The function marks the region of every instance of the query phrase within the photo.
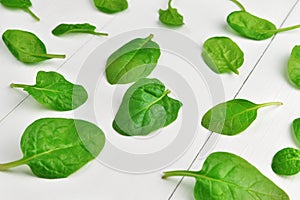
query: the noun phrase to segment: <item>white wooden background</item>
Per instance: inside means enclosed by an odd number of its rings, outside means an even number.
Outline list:
[[[270,166],[273,155],[279,150],[285,147],[297,147],[291,133],[291,122],[296,118],[300,117],[300,92],[288,83],[286,72],[287,63],[291,50],[294,45],[300,44],[300,29],[280,34],[271,39],[260,41],[253,41],[242,38],[231,31],[226,25],[226,16],[231,12],[238,9],[235,5],[227,0],[216,0],[204,1],[194,0],[186,1],[174,0],[173,5],[178,8],[185,18],[185,25],[181,28],[177,28],[173,30],[186,36],[199,45],[197,50],[200,58],[202,44],[208,38],[214,36],[228,36],[238,43],[245,54],[245,63],[240,69],[240,76],[231,74],[219,76],[211,72],[209,76],[222,79],[226,101],[233,98],[245,98],[258,103],[270,101],[281,101],[285,104],[280,107],[271,107],[260,110],[257,120],[243,133],[234,137],[218,136],[209,132],[200,126],[200,120],[202,116],[213,104],[209,99],[199,95],[199,125],[196,137],[182,157],[164,169],[155,172],[143,174],[132,174],[114,170],[96,161],[90,163],[81,170],[67,179],[55,180],[47,180],[33,177],[27,166],[0,173],[0,195],[2,199],[42,199],[46,200],[69,199],[77,200],[86,199],[91,200],[96,199],[115,200],[119,199],[142,200],[162,199],[183,200],[193,199],[193,188],[194,180],[186,178],[181,182],[179,177],[168,180],[161,180],[161,172],[165,170],[188,169],[199,170],[208,154],[214,151],[228,151],[239,155],[246,159],[286,191],[293,200],[300,199],[298,189],[300,182],[299,175],[286,178],[280,177],[273,173]],[[91,53],[102,43],[118,35],[129,31],[147,28],[166,28],[158,22],[157,9],[166,7],[168,1],[129,0],[129,9],[119,14],[113,15],[107,15],[98,11],[93,5],[93,1],[32,0],[33,5],[32,10],[41,18],[41,22],[36,22],[25,12],[6,9],[0,6],[0,35],[7,29],[21,29],[33,32],[39,36],[45,43],[50,53],[66,53],[67,59],[63,60],[50,60],[37,65],[30,66],[22,64],[13,57],[2,42],[0,42],[0,92],[1,96],[0,107],[0,162],[8,162],[22,157],[19,145],[20,138],[25,128],[36,119],[49,116],[58,117],[74,117],[74,112],[57,112],[48,110],[40,106],[24,92],[9,88],[10,82],[27,83],[34,83],[34,78],[38,70],[52,71],[57,70],[70,80],[75,81],[82,66]],[[256,0],[248,1],[242,1],[247,10],[259,16],[270,20],[279,27],[292,25],[300,23],[300,2],[295,0]],[[74,35],[58,38],[51,34],[51,30],[61,22],[89,22],[97,26],[97,30],[110,33],[109,37],[100,37],[89,35]],[[167,65],[171,61],[163,56],[160,62]],[[145,36],[133,35],[132,38]],[[108,138],[111,133],[106,131]]]

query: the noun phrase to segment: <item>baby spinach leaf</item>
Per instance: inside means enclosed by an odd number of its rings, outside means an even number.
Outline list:
[[[21,139],[21,144],[20,144],[24,157],[16,161],[4,164],[0,164],[0,170],[3,171],[25,164],[29,166],[34,174],[39,177],[51,179],[58,178],[63,178],[67,177],[78,170],[90,161],[97,157],[103,148],[105,143],[105,137],[101,129],[92,123],[86,121],[75,119],[53,118],[44,118],[36,121],[27,127]]]
[[[134,82],[140,79],[148,76],[153,70],[156,66],[160,55],[160,48],[158,44],[152,41],[153,36],[152,34],[145,39],[139,38],[135,39],[131,41],[124,45],[112,54],[108,59],[106,65],[106,75],[107,79],[110,84],[124,84]]]
[[[207,40],[206,40],[203,46],[202,55],[203,58],[206,63],[214,72],[219,73],[224,73],[231,72],[231,71],[237,74],[239,74],[238,70],[237,69],[242,66],[242,65],[244,61],[244,54],[237,44],[227,37],[214,37]]]
[[[35,63],[49,59],[56,58],[65,58],[65,55],[63,55],[47,54],[45,45],[44,44],[37,36],[32,33],[26,31],[20,30],[7,30],[3,33],[2,38],[4,42],[12,54],[20,61],[26,63]]]
[[[83,86],[74,84],[68,81],[60,74],[56,72],[49,72],[39,71],[36,78],[36,85],[14,84],[13,82],[10,86],[13,88],[22,88],[26,91],[37,101],[41,104],[52,109],[60,111],[66,111],[75,109],[82,105],[87,100],[88,96],[86,91]]]
[[[96,27],[90,24],[86,23],[82,24],[61,24],[56,27],[52,30],[52,34],[56,36],[59,36],[68,33],[86,33],[96,35],[104,36],[108,36],[108,34],[106,33],[95,32]]]
[[[183,20],[183,16],[179,13],[178,13],[177,9],[172,7],[171,4],[172,0],[169,0],[168,4],[168,8],[169,9],[165,10],[160,9],[159,12],[159,20],[164,24],[174,26],[180,26],[184,24]]]
[[[202,200],[206,199],[223,200],[243,199],[252,200],[262,199],[275,200],[288,200],[289,198],[285,192],[266,177],[256,168],[244,159],[236,155],[225,152],[216,152],[209,155],[205,161],[201,170],[199,171],[176,171],[164,172],[163,179],[174,176],[186,176],[196,178],[196,183],[194,187],[194,194],[195,200]]]
[[[288,74],[289,78],[293,84],[299,88],[300,88],[300,46],[298,45],[294,47],[291,53],[288,63]]]
[[[128,8],[128,4],[127,0],[94,0],[94,3],[97,8],[101,11],[105,13],[110,14],[116,13],[127,9]]]
[[[40,20],[39,17],[34,14],[34,13],[28,8],[32,6],[32,4],[30,0],[1,0],[0,3],[5,6],[9,8],[18,8],[23,10],[31,15],[34,19],[38,21]]]
[[[292,148],[285,148],[276,153],[272,161],[272,168],[275,173],[281,175],[293,175],[297,174],[300,170],[300,150]]]
[[[180,107],[181,109],[182,103],[179,101],[171,98],[167,95],[171,92],[165,89],[165,86],[159,80],[155,79],[140,79],[127,90],[123,98],[122,102],[114,120],[113,124],[113,128],[119,133],[126,136],[142,136],[147,135],[152,132],[159,129],[167,126],[176,120]]]
[[[233,2],[237,4],[242,10],[233,12],[227,17],[227,22],[231,28],[244,37],[255,40],[262,40],[267,39],[271,37],[275,34],[281,32],[287,31],[295,29],[300,28],[300,25],[296,25],[294,26],[277,29],[275,25],[267,20],[258,17],[253,15],[246,11],[244,7],[241,4],[241,3],[235,0],[230,0]]]
[[[300,143],[300,118],[297,118],[299,119],[295,119],[293,122],[293,126],[292,124],[293,128],[293,132],[298,143],[299,145]]]
[[[264,107],[274,105],[282,105],[282,102],[272,102],[260,104],[256,104],[244,99],[235,99],[218,104],[205,113],[203,117],[201,122],[202,126],[209,130],[220,134],[232,136],[238,134],[248,128],[251,124],[257,117],[257,110]]]

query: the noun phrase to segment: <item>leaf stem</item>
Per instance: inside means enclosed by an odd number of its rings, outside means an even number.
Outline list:
[[[23,88],[23,89],[29,86],[30,85],[20,84],[11,83],[10,86],[12,88]]]
[[[260,108],[270,106],[280,106],[284,104],[281,102],[266,102],[268,103],[258,104],[259,109]]]
[[[100,36],[108,36],[108,33],[94,32],[89,32],[92,34]]]
[[[192,177],[196,178],[198,175],[197,173],[199,172],[191,171],[182,170],[178,170],[176,171],[163,172],[162,180],[163,179],[167,179],[168,177],[179,176],[183,176]]]
[[[231,1],[237,5],[242,11],[246,11],[245,7],[238,1],[236,0],[229,0]]]
[[[239,71],[238,70],[234,68],[230,68],[235,74],[239,75]]]
[[[171,5],[172,1],[173,0],[169,0],[168,3],[168,7],[171,8],[173,7]]]
[[[278,29],[274,32],[277,33],[287,31],[295,29],[300,28],[300,24],[296,25],[283,28]]]
[[[155,35],[151,34],[146,38],[147,41],[151,40],[154,36]]]
[[[5,171],[11,168],[13,168],[21,165],[26,163],[27,161],[27,159],[22,158],[22,159],[15,161],[7,163],[1,164],[0,165],[0,171]]]
[[[30,14],[35,20],[40,21],[40,18],[35,14],[28,8],[24,8],[24,11]]]
[[[58,58],[62,59],[66,58],[66,55],[58,54],[32,54],[33,56],[45,58],[50,58],[48,59],[54,58]]]

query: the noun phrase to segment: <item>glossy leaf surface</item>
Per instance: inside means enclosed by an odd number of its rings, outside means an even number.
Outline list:
[[[81,168],[87,163],[95,158],[101,151],[104,146],[105,141],[105,137],[101,129],[89,122],[76,119],[52,118],[44,118],[36,121],[27,127],[21,139],[21,147],[23,154],[23,158],[13,162],[0,165],[0,170],[2,171],[25,164],[29,166],[34,174],[39,177],[51,179],[58,178],[63,178],[67,177]]]
[[[86,91],[83,86],[74,84],[68,81],[60,74],[56,72],[48,72],[40,71],[37,75],[36,80],[36,84],[31,86],[32,85],[16,84],[11,84],[11,87],[16,88],[22,88],[26,91],[37,101],[41,104],[52,109],[60,111],[66,111],[75,109],[82,105],[87,99],[88,95]]]

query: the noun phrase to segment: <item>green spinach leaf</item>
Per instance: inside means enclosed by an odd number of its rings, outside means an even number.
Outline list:
[[[293,175],[297,174],[300,170],[300,150],[292,148],[285,148],[276,153],[272,161],[272,168],[275,173],[281,175]]]
[[[243,65],[244,61],[244,54],[237,44],[227,37],[214,37],[207,40],[206,40],[203,46],[202,55],[203,58],[206,63],[214,72],[219,73],[224,73],[231,72],[231,71],[237,74],[239,74],[238,70],[237,69]]]
[[[231,200],[235,199],[252,200],[262,199],[275,200],[288,200],[289,198],[287,194],[270,180],[261,173],[258,169],[242,158],[233,154],[225,152],[215,152],[208,156],[203,165],[203,168],[199,171],[176,171],[164,172],[163,178],[165,179],[172,176],[186,176],[196,178],[196,183],[194,187],[194,194],[195,200],[213,199],[216,200]]]
[[[300,46],[298,45],[294,47],[291,53],[288,63],[288,74],[289,78],[293,84],[299,88],[300,88]]]
[[[86,91],[83,86],[74,84],[68,81],[60,74],[56,72],[49,72],[39,71],[36,78],[36,84],[34,85],[14,84],[13,82],[11,85],[12,88],[22,88],[26,91],[37,101],[41,104],[52,109],[60,111],[66,111],[75,109],[82,105],[87,100],[88,96]]]
[[[300,118],[294,120],[292,125],[293,127],[293,132],[298,143],[299,145],[300,143]]]
[[[172,7],[171,4],[172,0],[169,0],[168,4],[168,8],[169,9],[165,10],[160,9],[159,12],[159,20],[164,24],[174,26],[180,26],[184,24],[183,20],[183,16],[179,13],[178,13],[177,9]]]
[[[300,25],[296,25],[294,26],[277,29],[275,25],[272,23],[266,20],[253,15],[246,11],[244,7],[241,4],[241,3],[235,0],[230,0],[233,2],[237,4],[241,9],[241,11],[236,11],[231,13],[227,18],[227,22],[231,28],[244,37],[255,40],[262,40],[267,39],[271,37],[275,34],[281,32],[287,31],[295,29],[300,28]]]
[[[237,134],[247,129],[256,118],[257,116],[257,110],[264,107],[274,105],[282,105],[282,102],[272,102],[260,104],[256,104],[244,99],[235,99],[218,104],[205,113],[203,117],[201,122],[202,126],[209,130],[220,134],[232,136]]]
[[[20,144],[24,157],[16,161],[4,164],[0,164],[0,170],[3,171],[25,164],[29,166],[34,174],[39,177],[51,179],[58,178],[63,178],[67,177],[81,168],[87,163],[95,158],[100,153],[104,146],[105,142],[105,137],[101,129],[92,123],[86,121],[75,119],[51,118],[44,118],[36,121],[27,127],[21,139],[21,144]]]
[[[34,14],[34,13],[28,8],[32,6],[32,4],[30,0],[1,0],[0,3],[5,6],[9,8],[18,8],[23,10],[31,15],[34,19],[38,21],[40,20],[39,17]]]
[[[82,24],[61,24],[56,27],[52,30],[52,34],[56,36],[59,36],[68,33],[86,33],[96,35],[104,36],[108,36],[108,34],[106,33],[95,32],[96,27],[90,24],[86,23]]]
[[[12,54],[20,61],[26,63],[35,63],[49,59],[56,58],[65,58],[65,55],[63,55],[47,54],[45,45],[44,44],[37,36],[32,33],[26,31],[20,30],[7,30],[3,33],[2,38],[4,42]]]
[[[110,14],[116,13],[127,9],[128,8],[128,4],[127,0],[94,0],[94,3],[97,8],[101,11],[105,13]]]
[[[179,101],[171,98],[167,95],[171,92],[165,89],[165,86],[159,80],[155,79],[141,79],[131,86],[126,92],[123,98],[122,102],[114,120],[113,124],[113,128],[119,133],[126,136],[142,136],[147,135],[152,132],[159,129],[167,126],[176,120],[180,107],[181,109],[182,103]]]
[[[112,54],[108,59],[106,65],[106,75],[107,79],[110,84],[124,84],[134,82],[140,79],[148,76],[153,70],[156,66],[161,53],[160,52],[160,48],[158,44],[152,41],[153,36],[152,34],[145,39],[139,38],[135,39],[131,41],[124,45]]]

